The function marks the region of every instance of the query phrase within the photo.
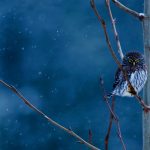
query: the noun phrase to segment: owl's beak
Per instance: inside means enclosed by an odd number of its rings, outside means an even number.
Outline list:
[[[135,66],[135,64],[137,63],[133,62],[133,66]]]

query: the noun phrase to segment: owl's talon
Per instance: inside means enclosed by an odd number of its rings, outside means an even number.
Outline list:
[[[128,92],[132,94],[130,95],[134,95],[133,96],[137,94],[137,93],[133,87],[132,86],[128,86]]]

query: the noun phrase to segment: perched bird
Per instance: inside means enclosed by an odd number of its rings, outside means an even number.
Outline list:
[[[125,55],[122,62],[122,67],[126,72],[128,78],[135,91],[137,94],[141,91],[145,84],[147,79],[147,67],[145,63],[145,61],[143,55],[137,52],[130,52]],[[110,97],[114,95],[122,96],[126,96],[130,97],[134,95],[130,92],[130,90],[128,86],[128,82],[126,81],[122,71],[118,68],[116,72],[115,79],[115,81],[113,85],[113,90],[109,95],[108,93],[108,97]]]

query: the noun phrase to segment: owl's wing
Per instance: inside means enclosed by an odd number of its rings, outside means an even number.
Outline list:
[[[124,76],[121,70],[119,69],[121,68],[118,68],[115,75],[115,81],[113,85],[113,89],[115,89],[118,84],[119,86],[122,82],[126,81],[125,80]],[[131,75],[128,67],[124,67],[123,65],[123,69],[126,70],[128,78],[129,80]]]
[[[113,89],[115,89],[117,85],[121,82],[123,77],[122,74],[121,70],[118,68],[115,75],[115,80],[113,85]]]

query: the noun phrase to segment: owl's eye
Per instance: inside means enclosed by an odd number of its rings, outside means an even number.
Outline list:
[[[128,62],[131,63],[134,61],[131,59],[129,59]]]
[[[138,59],[135,60],[136,64],[137,63],[141,61]]]

